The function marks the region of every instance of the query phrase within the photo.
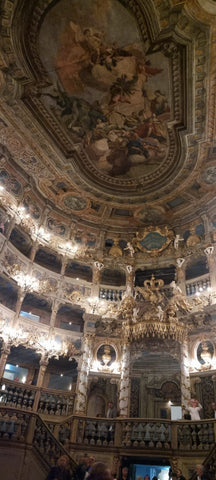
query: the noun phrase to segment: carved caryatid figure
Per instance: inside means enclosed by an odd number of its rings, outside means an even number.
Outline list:
[[[170,304],[172,304],[174,305],[181,310],[186,311],[190,311],[192,307],[191,306],[187,300],[185,298],[181,289],[176,283],[174,280],[170,283],[170,286],[172,289],[173,296],[171,300],[170,299]]]
[[[118,317],[122,317],[124,319],[128,319],[132,318],[133,314],[133,311],[136,305],[135,298],[134,300],[133,296],[129,295],[130,296],[124,296],[120,304],[118,312]]]

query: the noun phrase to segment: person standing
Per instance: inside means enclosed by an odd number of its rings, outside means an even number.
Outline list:
[[[46,479],[47,480],[71,480],[72,478],[69,469],[69,460],[67,456],[68,455],[63,455],[58,459],[57,464],[57,466],[52,467]]]
[[[196,476],[197,480],[209,480],[209,475],[207,471],[205,471],[204,465],[200,464],[197,464],[195,468]]]
[[[109,418],[115,418],[116,416],[116,412],[117,414],[116,408],[114,406],[113,402],[109,402],[108,404],[108,408],[106,417]]]
[[[188,410],[191,416],[191,420],[194,421],[199,421],[200,419],[200,411],[202,408],[201,404],[194,398],[193,398],[189,400],[189,405]]]
[[[127,466],[123,466],[121,470],[121,471],[120,479],[118,480],[129,480],[129,468]]]
[[[86,474],[89,461],[89,459],[87,455],[82,455],[80,459],[74,475],[75,480],[84,480]]]

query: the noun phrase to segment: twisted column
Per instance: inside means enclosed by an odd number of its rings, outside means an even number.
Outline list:
[[[18,293],[16,305],[16,309],[14,318],[13,322],[13,326],[15,326],[18,322],[21,309],[23,301],[25,297],[26,293],[27,292],[20,287],[18,289]]]
[[[52,335],[53,331],[53,330],[52,326],[53,327],[55,326],[56,318],[59,306],[60,306],[61,302],[58,300],[54,300],[52,305],[52,309],[50,321],[50,335]]]
[[[75,401],[74,414],[81,415],[85,415],[87,406],[87,396],[88,378],[90,366],[91,357],[92,353],[92,337],[86,336],[84,340],[83,349],[83,353],[79,370],[76,388],[76,396]]]
[[[49,360],[48,356],[46,354],[42,354],[41,357],[39,364],[40,366],[38,375],[37,380],[37,384],[38,390],[37,390],[35,395],[33,407],[33,411],[37,411],[41,393],[40,389],[43,385],[44,378],[48,364]]]
[[[181,361],[180,365],[181,373],[181,401],[184,409],[187,409],[188,405],[188,402],[191,396],[191,390],[190,392],[191,387],[190,382],[189,365],[188,344],[186,340],[185,342],[181,344],[180,348],[181,354]]]
[[[129,415],[130,392],[130,379],[129,375],[130,371],[130,353],[129,346],[125,344],[123,347],[122,357],[121,368],[120,389],[119,396],[119,402],[120,416],[123,417],[128,417]]]
[[[4,373],[4,371],[8,356],[10,353],[10,348],[11,348],[7,343],[3,343],[1,351],[0,362],[0,378],[2,378]]]
[[[209,268],[210,281],[213,292],[216,288],[216,271],[215,252],[215,248],[212,246],[205,248],[204,253],[206,254],[208,266]]]

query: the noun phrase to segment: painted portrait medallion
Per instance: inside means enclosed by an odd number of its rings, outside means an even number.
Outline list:
[[[144,43],[135,19],[129,10],[117,0],[108,0],[104,2],[97,0],[63,0],[52,9],[45,18],[40,34],[40,50],[43,63],[49,73],[53,86],[43,91],[42,100],[65,127],[72,140],[80,145],[94,168],[109,177],[123,179],[135,179],[156,171],[166,159],[169,147],[167,124],[170,118],[169,59],[160,51],[152,53],[145,52]]]
[[[109,367],[112,363],[116,361],[116,352],[113,346],[111,345],[107,345],[103,344],[105,345],[101,345],[97,351],[97,359],[103,366],[107,366]]]
[[[212,365],[211,364],[214,353],[214,348],[213,344],[209,341],[203,341],[198,345],[197,352],[197,358],[200,364],[204,366]]]

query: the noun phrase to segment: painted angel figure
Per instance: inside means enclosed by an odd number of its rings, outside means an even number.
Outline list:
[[[135,252],[135,251],[131,243],[129,242],[127,242],[127,246],[123,249],[126,250],[128,250],[131,257],[133,257],[133,256]]]

